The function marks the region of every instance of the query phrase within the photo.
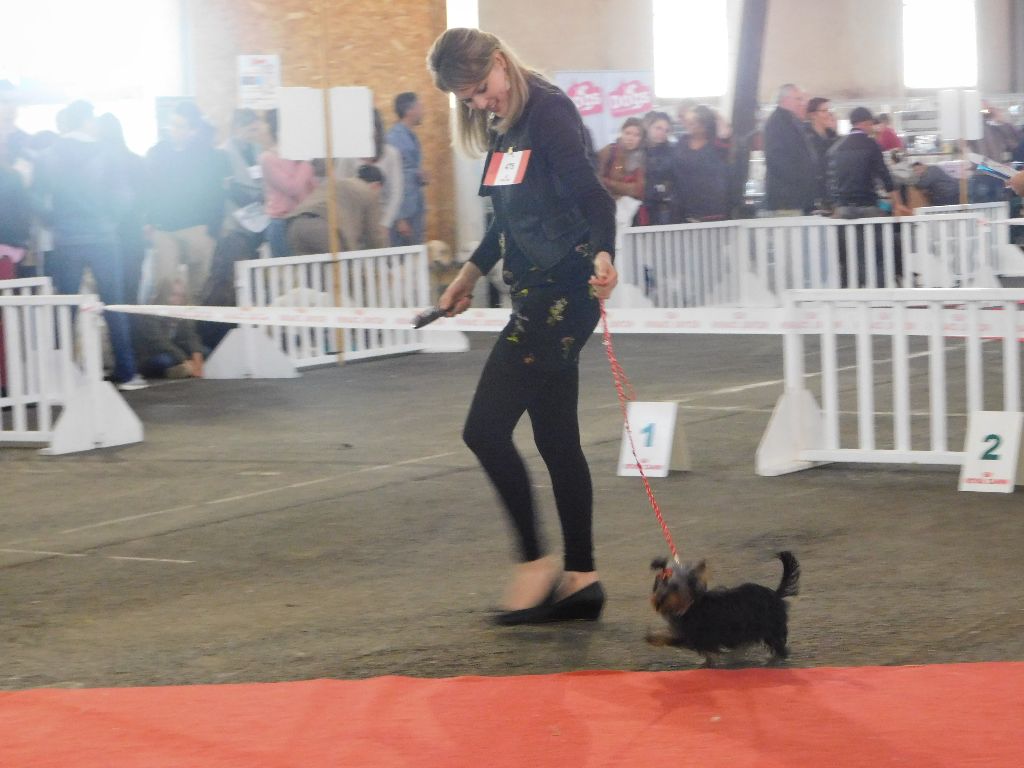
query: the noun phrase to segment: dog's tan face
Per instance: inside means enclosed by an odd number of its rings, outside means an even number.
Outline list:
[[[665,616],[683,615],[701,595],[707,591],[707,564],[703,559],[695,566],[688,565],[682,566],[675,563],[670,563],[665,559],[655,559],[650,566],[656,573],[651,598],[651,604],[657,612]]]

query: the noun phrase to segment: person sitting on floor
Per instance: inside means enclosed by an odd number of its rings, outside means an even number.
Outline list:
[[[204,376],[204,357],[202,343],[197,333],[194,321],[182,319],[137,314],[134,319],[133,338],[138,366],[145,376],[152,378],[178,379]],[[154,303],[181,305],[185,303],[186,289],[184,281],[180,278],[162,284],[154,298]]]

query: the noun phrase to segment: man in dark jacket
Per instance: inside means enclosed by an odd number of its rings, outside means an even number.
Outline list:
[[[879,205],[879,184],[888,193],[893,193],[896,187],[885,164],[881,148],[872,136],[876,120],[866,107],[855,107],[850,114],[851,132],[828,151],[828,181],[829,193],[837,218],[854,219],[883,216],[884,212]],[[876,277],[880,286],[884,278],[884,249],[882,226],[877,226],[875,241]],[[858,228],[858,286],[864,287],[867,283],[863,236],[863,228]],[[845,236],[839,238],[842,286],[849,287],[845,254]],[[909,215],[910,211],[896,195],[890,194],[891,208],[894,215]],[[894,236],[895,272],[897,277],[902,277],[902,259],[899,250],[899,238]]]
[[[67,132],[37,160],[33,185],[33,193],[43,219],[53,233],[54,249],[48,265],[58,293],[78,294],[85,266],[91,269],[101,301],[109,304],[124,304],[122,261],[116,233],[117,223],[128,203],[129,195],[126,180],[106,148],[96,140],[96,128],[92,104],[76,100],[63,111]],[[122,389],[134,389],[145,386],[145,381],[137,377],[128,321],[124,314],[107,312],[104,317],[109,330],[115,365],[112,379]]]
[[[814,150],[817,167],[816,188],[816,207],[823,209],[828,207],[828,199],[826,178],[827,174],[827,152],[835,143],[839,139],[836,130],[836,120],[829,99],[822,97],[814,97],[807,102],[807,126],[809,139]]]
[[[152,292],[165,291],[176,278],[181,265],[187,266],[189,302],[197,302],[209,273],[217,238],[224,215],[225,186],[232,174],[227,156],[212,146],[212,129],[193,102],[185,101],[178,104],[168,123],[167,138],[153,147],[146,156],[148,195],[148,220],[154,252],[153,257]]]
[[[780,89],[777,107],[766,122],[764,130],[764,150],[766,167],[765,192],[762,215],[769,216],[808,214],[814,209],[818,174],[818,165],[804,121],[807,105],[807,95],[796,85],[786,84]]]

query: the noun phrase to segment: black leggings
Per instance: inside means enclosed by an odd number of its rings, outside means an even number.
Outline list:
[[[594,570],[592,531],[592,487],[588,464],[581,448],[577,413],[579,372],[576,365],[553,371],[535,369],[516,361],[509,361],[496,346],[485,365],[465,424],[463,438],[480,462],[504,503],[519,540],[520,553],[523,561],[537,560],[543,554],[537,526],[531,483],[522,459],[512,442],[513,431],[523,413],[528,411],[532,423],[535,443],[549,470],[563,535],[566,570],[586,572]]]

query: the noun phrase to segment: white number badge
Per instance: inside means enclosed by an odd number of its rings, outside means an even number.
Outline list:
[[[499,186],[519,184],[523,180],[529,160],[531,149],[508,152],[493,152],[483,182],[485,186]]]

